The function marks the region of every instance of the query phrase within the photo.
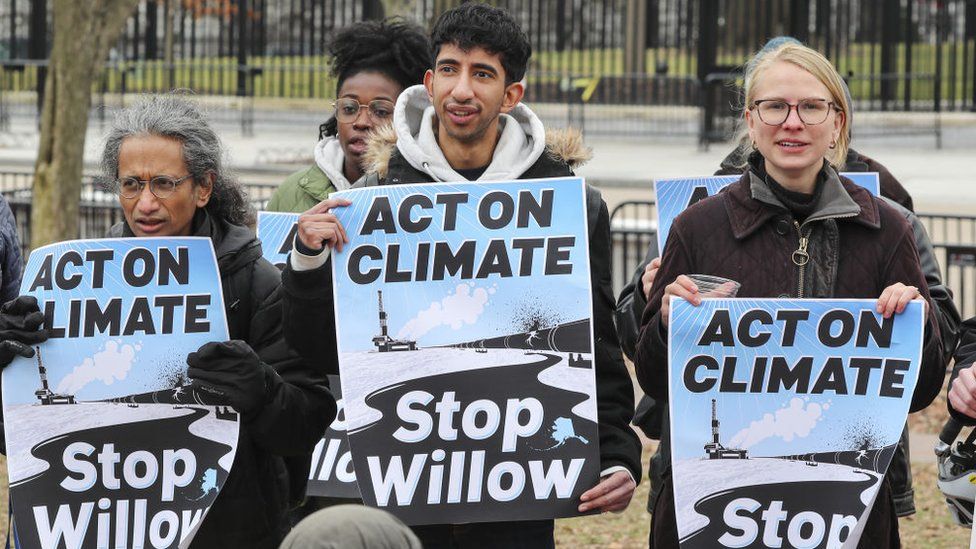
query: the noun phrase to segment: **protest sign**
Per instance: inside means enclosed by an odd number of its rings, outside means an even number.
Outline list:
[[[16,358],[3,372],[3,405],[11,501],[20,547],[173,547],[188,545],[232,468],[239,427],[237,412],[227,407],[207,405],[209,396],[187,385],[185,356],[209,341],[229,339],[213,245],[208,238],[130,238],[63,242],[34,250],[24,272],[21,293],[37,297],[51,339],[36,346],[34,358]]]
[[[918,376],[924,320],[923,304],[914,300],[903,313],[884,320],[875,312],[876,300],[705,299],[698,308],[674,298],[669,331],[669,372],[674,494],[679,539],[683,548],[748,547],[855,547],[902,431]]]
[[[532,181],[411,185],[367,188],[333,194],[351,200],[353,205],[335,210],[349,237],[349,243],[332,258],[340,371],[349,440],[364,502],[394,513],[409,524],[450,523],[551,518],[578,514],[579,496],[598,482],[599,462],[586,213],[583,181],[575,178]]]
[[[336,498],[361,498],[346,432],[346,420],[339,376],[329,375],[329,381],[331,390],[336,399],[338,409],[337,416],[327,429],[323,437],[317,444],[313,452],[308,484],[306,494],[310,496],[322,496]]]
[[[657,212],[658,216],[657,233],[658,251],[662,255],[673,221],[682,211],[701,200],[718,193],[724,187],[739,180],[741,175],[724,175],[718,176],[687,178],[659,179],[654,181]],[[875,196],[880,196],[880,185],[878,172],[844,172],[839,175],[847,177],[853,182],[865,188]]]
[[[360,498],[359,490],[357,485],[347,438],[345,432],[343,404],[338,376],[330,375],[329,380],[331,391],[337,400],[338,414],[314,449],[309,474],[306,495],[339,498]],[[291,250],[297,230],[297,221],[300,214],[294,213],[258,212],[257,236],[262,242],[263,257],[280,269],[284,269],[288,254]]]
[[[288,254],[292,248],[297,229],[297,221],[300,214],[293,213],[266,212],[262,211],[258,213],[257,230],[257,237],[261,241],[263,257],[281,270],[284,269]]]

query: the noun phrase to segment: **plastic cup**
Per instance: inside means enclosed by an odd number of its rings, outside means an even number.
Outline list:
[[[731,298],[736,296],[741,284],[733,280],[721,277],[703,274],[691,274],[687,276],[697,285],[700,294],[704,297]]]

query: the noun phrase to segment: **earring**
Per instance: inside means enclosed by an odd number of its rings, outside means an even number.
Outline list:
[[[837,144],[836,140],[832,140],[828,147],[831,149],[835,149]]]
[[[751,146],[753,150],[757,150],[758,149],[756,141],[753,139],[751,143]]]

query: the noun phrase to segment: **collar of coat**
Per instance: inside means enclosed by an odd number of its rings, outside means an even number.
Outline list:
[[[730,185],[724,193],[726,206],[735,238],[744,239],[760,228],[764,223],[788,210],[775,196],[764,181],[750,170],[745,172],[737,183]],[[880,215],[877,202],[870,192],[846,178],[838,175],[834,168],[826,167],[827,177],[815,211],[803,223],[828,219],[840,219],[860,224],[873,229],[880,229]]]
[[[574,128],[546,129],[546,146],[545,153],[557,161],[565,162],[573,170],[586,163],[592,156],[592,150],[584,144],[581,132]],[[388,125],[379,128],[373,132],[369,138],[364,158],[365,173],[376,173],[380,179],[385,179],[388,173],[389,163],[396,149],[397,141],[397,135],[393,125]]]

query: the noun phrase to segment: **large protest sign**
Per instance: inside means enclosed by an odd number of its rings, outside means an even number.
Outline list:
[[[579,496],[598,481],[599,468],[587,231],[583,181],[579,179],[555,179],[505,183],[434,184],[367,188],[334,194],[352,200],[352,206],[335,209],[350,241],[333,259],[337,334],[347,430],[364,502],[391,511],[410,524],[540,519],[578,514]]]
[[[921,353],[924,315],[922,302],[912,302],[903,313],[884,320],[875,312],[876,300],[705,299],[698,308],[676,298],[672,306],[669,340],[669,371],[674,494],[679,539],[683,548],[748,547],[854,547],[901,434],[917,379]]]
[[[265,259],[280,269],[284,269],[288,254],[292,248],[297,229],[297,221],[300,214],[294,213],[264,212],[258,212],[257,235],[262,244],[262,252]]]
[[[338,376],[329,376],[331,391],[337,400],[338,414],[314,449],[310,467],[306,495],[340,498],[359,498],[360,496],[345,430],[343,403]],[[298,213],[258,212],[257,236],[262,241],[263,257],[283,270],[297,231]]]
[[[10,488],[16,531],[21,547],[186,547],[215,499],[233,464],[239,428],[238,414],[228,407],[207,405],[208,397],[187,384],[185,356],[209,341],[229,339],[213,244],[206,238],[131,238],[63,242],[34,250],[25,269],[21,293],[36,296],[52,338],[37,347],[34,359],[18,358],[3,371],[3,405]]]
[[[655,194],[658,217],[657,234],[658,250],[662,255],[674,219],[684,210],[703,199],[718,193],[724,187],[739,180],[741,175],[724,175],[692,178],[659,179],[654,181]],[[839,175],[847,177],[854,183],[863,187],[876,196],[880,196],[880,181],[878,172],[844,172]]]

